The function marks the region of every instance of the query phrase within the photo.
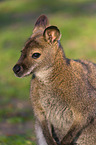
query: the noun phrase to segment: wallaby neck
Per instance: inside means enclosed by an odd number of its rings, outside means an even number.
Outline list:
[[[51,84],[52,83],[53,85],[53,81],[55,84],[55,81],[59,83],[59,80],[60,82],[64,74],[64,68],[66,68],[67,64],[67,59],[64,54],[63,49],[60,47],[58,47],[54,60],[54,64],[53,62],[52,65],[48,66],[46,66],[41,70],[35,73],[37,74],[35,74],[37,78],[40,82],[42,82],[46,84]],[[58,81],[55,80],[58,79]]]

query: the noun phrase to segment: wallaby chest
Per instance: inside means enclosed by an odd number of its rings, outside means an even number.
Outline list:
[[[64,94],[58,89],[53,87],[50,85],[45,85],[41,83],[37,82],[34,78],[34,80],[32,80],[31,85],[31,97],[33,105],[33,109],[35,114],[38,119],[41,118],[37,115],[39,114],[39,115],[43,112],[45,116],[45,118],[48,122],[54,126],[56,133],[60,138],[61,140],[62,138],[65,133],[66,134],[72,124],[73,120],[73,114],[71,110],[70,109],[70,108],[66,102],[62,101],[62,98]],[[62,128],[65,128],[63,131]],[[38,108],[42,108],[41,110]],[[61,134],[62,131],[62,135]],[[41,111],[42,110],[44,111]]]

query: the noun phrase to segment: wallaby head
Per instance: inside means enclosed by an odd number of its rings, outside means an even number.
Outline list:
[[[44,14],[37,19],[35,26],[33,30],[33,34],[32,35],[26,43],[23,49],[22,49],[20,58],[16,64],[13,68],[14,73],[19,77],[23,77],[32,73],[33,73],[43,70],[41,69],[49,68],[52,63],[54,63],[55,58],[57,50],[58,50],[59,45],[60,33],[59,29],[55,26],[49,26],[49,23],[47,18]]]

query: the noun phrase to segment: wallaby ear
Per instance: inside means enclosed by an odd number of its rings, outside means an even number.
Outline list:
[[[55,26],[50,26],[48,27],[47,27],[44,31],[43,35],[46,41],[48,41],[48,43],[53,43],[58,40],[60,40],[60,33],[59,29]]]
[[[37,20],[34,27],[33,33],[39,30],[45,31],[44,30],[45,28],[49,26],[49,22],[47,17],[45,15],[41,15]]]

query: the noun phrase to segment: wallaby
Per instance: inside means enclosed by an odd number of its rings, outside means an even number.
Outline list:
[[[60,33],[59,29],[55,26],[50,26],[47,18],[44,14],[37,19],[34,27],[32,36],[29,38],[21,52],[21,56],[16,64],[13,69],[17,77],[23,77],[32,74],[31,86],[30,93],[32,104],[33,109],[36,121],[35,126],[36,135],[37,139],[37,145],[70,145],[74,144],[83,145],[96,145],[96,64],[88,61],[80,60],[73,60],[66,58],[62,47],[60,43]]]

